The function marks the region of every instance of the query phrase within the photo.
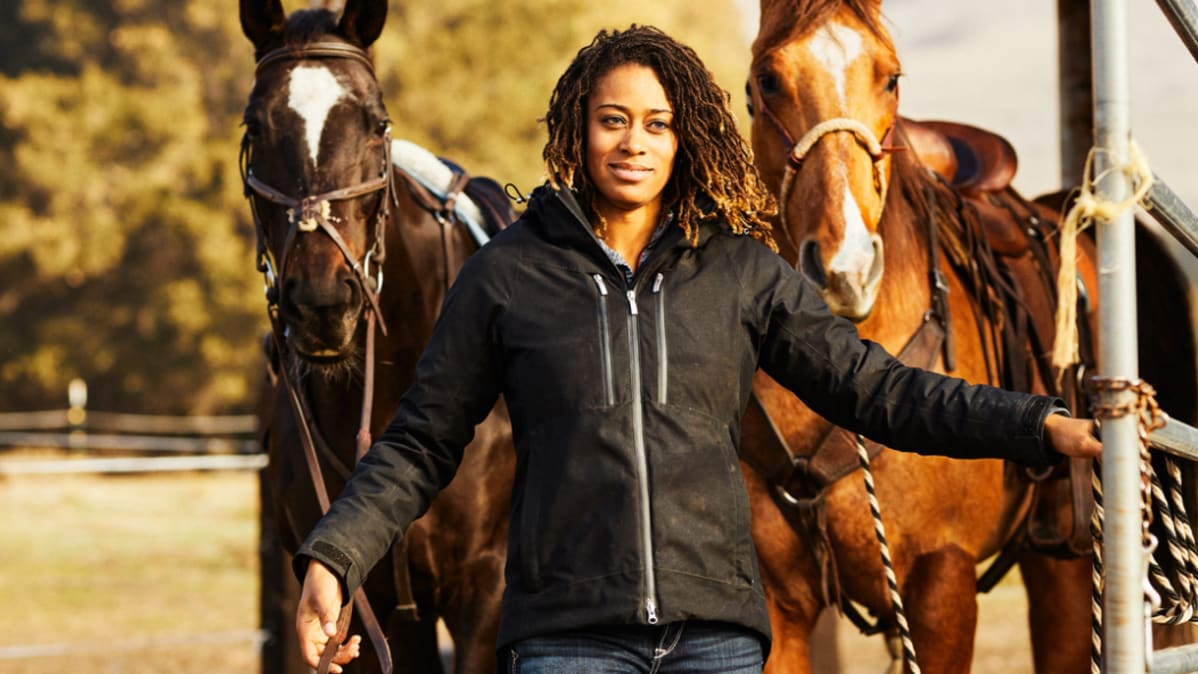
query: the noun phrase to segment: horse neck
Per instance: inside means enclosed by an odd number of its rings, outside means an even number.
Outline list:
[[[464,261],[477,248],[463,226],[451,224],[448,237],[434,216],[420,206],[401,182],[395,186],[398,205],[392,205],[386,231],[387,253],[383,269],[384,281],[380,304],[388,335],[376,335],[376,366],[387,379],[376,385],[375,401],[392,408],[414,376],[415,363],[428,341],[447,290]]]

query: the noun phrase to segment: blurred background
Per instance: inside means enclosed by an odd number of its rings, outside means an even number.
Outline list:
[[[259,337],[266,329],[260,283],[252,258],[253,238],[236,166],[241,114],[253,75],[251,49],[239,29],[236,4],[228,0],[7,0],[0,13],[0,411],[61,407],[69,379],[86,379],[93,408],[163,413],[207,414],[248,410],[260,363]],[[612,0],[601,5],[580,0],[443,0],[430,4],[395,0],[374,56],[397,136],[413,140],[477,173],[529,189],[540,181],[541,116],[553,82],[577,49],[600,27],[655,23],[696,48],[728,91],[743,124],[748,46],[756,32],[757,8],[752,0]],[[1021,156],[1016,185],[1031,196],[1059,187],[1055,3],[1038,0],[889,0],[883,4],[904,65],[901,111],[909,117],[970,121],[1008,136]],[[1140,0],[1130,10],[1134,134],[1155,169],[1191,204],[1198,200],[1198,177],[1184,130],[1198,108],[1198,69],[1153,2]]]

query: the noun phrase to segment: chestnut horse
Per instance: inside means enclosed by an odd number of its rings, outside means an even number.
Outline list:
[[[748,89],[753,150],[763,178],[779,197],[778,238],[782,254],[820,286],[831,309],[857,322],[860,334],[900,355],[910,363],[973,381],[1065,395],[1043,357],[1052,344],[1055,268],[1046,223],[1054,212],[1026,203],[1007,186],[1015,158],[1001,139],[953,125],[916,125],[898,117],[899,60],[880,18],[880,0],[762,0],[760,29],[753,46]],[[750,408],[743,442],[757,541],[775,637],[767,672],[810,672],[808,638],[820,612],[829,605],[862,606],[885,624],[895,619],[861,474],[811,485],[816,447],[845,444],[842,434],[761,373],[754,388],[760,407]],[[1032,490],[1020,471],[997,460],[964,461],[883,450],[872,459],[877,494],[919,665],[926,674],[970,671],[977,618],[977,565],[1020,538],[1031,509]],[[1077,528],[1064,525],[1060,543],[1074,543],[1074,553],[1055,557],[1012,546],[1028,589],[1036,671],[1079,674],[1089,669],[1090,583],[1084,508],[1055,491],[1041,500],[1083,513]],[[791,482],[809,493],[785,493],[766,462],[751,460],[767,445],[781,446],[805,472]],[[1098,282],[1091,257],[1082,257],[1078,272],[1091,301]],[[787,518],[784,501],[805,499],[805,515]],[[1081,308],[1083,334],[1093,329],[1094,303]],[[966,167],[970,185],[950,185]],[[978,148],[968,168],[959,153]]]
[[[389,119],[367,50],[380,34],[386,15],[386,0],[347,0],[341,18],[324,9],[300,10],[287,17],[279,0],[241,0],[240,23],[255,49],[256,73],[244,119],[243,172],[259,242],[259,265],[266,277],[276,381],[262,404],[262,437],[271,457],[267,477],[282,544],[292,554],[323,512],[318,492],[326,499],[340,491],[360,452],[385,428],[411,380],[445,293],[463,262],[485,239],[484,228],[503,226],[514,216],[496,183],[485,178],[473,179],[412,144],[391,139]],[[371,650],[383,631],[390,642],[396,672],[441,672],[435,627],[441,617],[453,637],[455,672],[494,672],[498,610],[503,585],[508,505],[514,469],[510,424],[502,402],[480,426],[454,481],[369,575],[355,602],[353,634],[374,633],[348,671],[378,671],[390,654]],[[292,623],[286,622],[275,636],[297,654]]]

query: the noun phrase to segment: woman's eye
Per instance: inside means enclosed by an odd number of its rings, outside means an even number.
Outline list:
[[[623,124],[624,120],[622,117],[615,115],[604,116],[600,121],[605,125],[610,126],[619,126]]]
[[[664,120],[651,120],[648,124],[648,126],[651,130],[659,132],[667,131],[670,127],[669,123]]]

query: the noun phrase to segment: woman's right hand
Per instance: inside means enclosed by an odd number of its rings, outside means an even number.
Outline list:
[[[338,636],[337,622],[342,605],[341,581],[320,561],[310,560],[306,573],[296,615],[296,627],[303,659],[312,669],[317,667],[328,640]],[[360,636],[355,635],[343,643],[334,657],[328,671],[332,674],[340,674],[342,666],[360,655]]]

